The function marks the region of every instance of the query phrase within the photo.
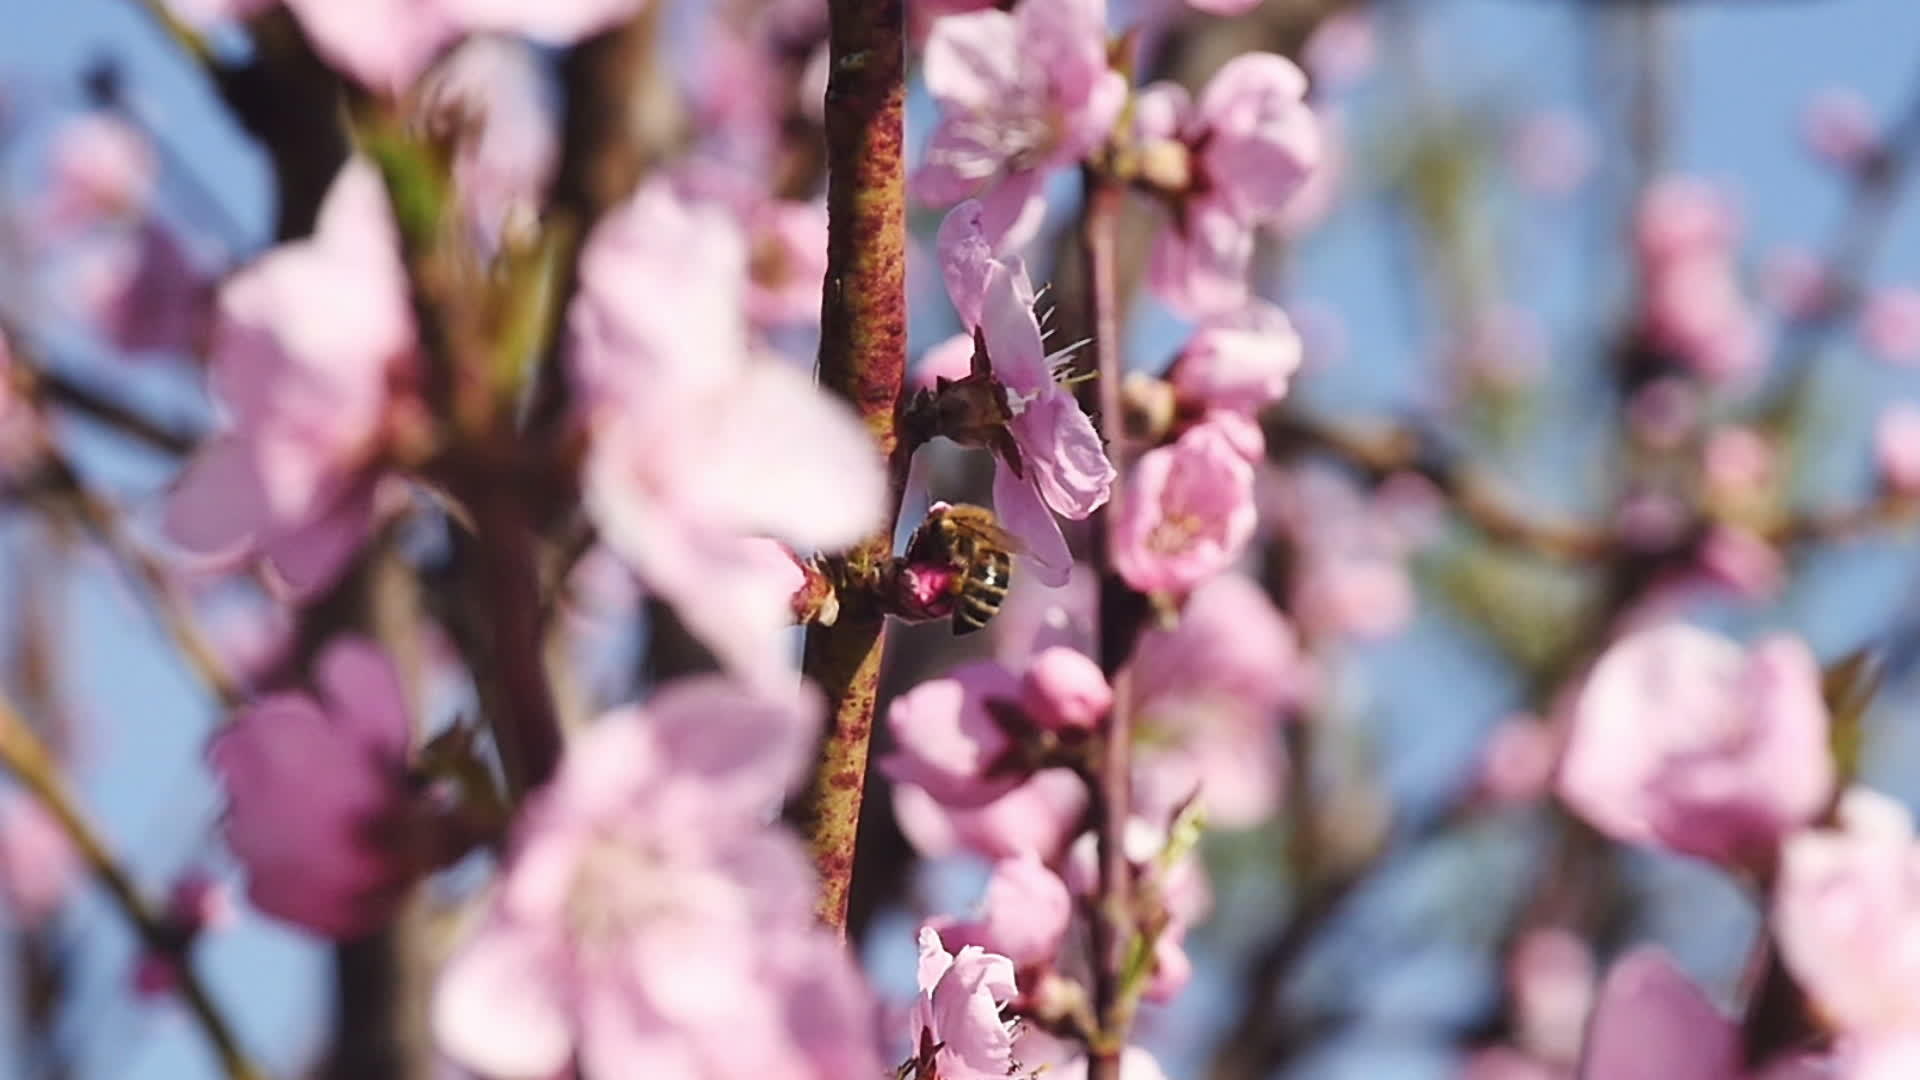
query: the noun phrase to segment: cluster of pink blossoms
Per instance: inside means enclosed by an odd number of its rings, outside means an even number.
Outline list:
[[[1491,1049],[1470,1060],[1468,1075],[1476,1077],[1687,1077],[1702,1080],[1783,1080],[1832,1076],[1863,1080],[1909,1075],[1920,1063],[1920,1028],[1908,944],[1920,931],[1920,846],[1907,810],[1864,787],[1836,793],[1839,771],[1829,751],[1831,721],[1817,663],[1801,641],[1781,634],[1743,645],[1691,625],[1668,623],[1629,632],[1595,662],[1565,708],[1565,744],[1556,783],[1563,802],[1596,828],[1623,843],[1684,854],[1713,862],[1766,889],[1767,928],[1779,956],[1833,1042],[1830,1051],[1790,1051],[1760,1063],[1744,1060],[1739,1027],[1657,947],[1643,947],[1616,960],[1596,988],[1584,945],[1562,940],[1550,952],[1563,958],[1542,968],[1516,951],[1515,994],[1555,1023],[1519,1031],[1518,1047]]]

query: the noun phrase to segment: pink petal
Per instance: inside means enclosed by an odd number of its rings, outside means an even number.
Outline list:
[[[1009,426],[1022,451],[1025,467],[1048,506],[1065,518],[1082,521],[1108,500],[1116,473],[1091,422],[1070,394],[1056,389],[1030,404]]]
[[[1739,1080],[1738,1036],[1733,1025],[1657,947],[1642,947],[1618,961],[1608,973],[1589,1027],[1581,1075],[1596,1080],[1685,1077],[1689,1080]]]
[[[175,483],[167,503],[163,526],[170,539],[193,552],[213,555],[236,555],[249,546],[265,523],[266,507],[251,448],[230,435],[219,435],[204,444]]]
[[[1003,463],[996,466],[993,488],[994,507],[1002,527],[1022,540],[1024,547],[1024,565],[1041,584],[1058,587],[1067,584],[1074,561],[1060,526],[1032,483],[1014,476],[1011,469]]]
[[[645,723],[665,752],[662,767],[681,780],[696,778],[714,812],[742,811],[749,821],[788,793],[813,762],[823,703],[812,690],[775,696],[744,693],[736,684],[714,675],[675,680],[647,701]]]
[[[334,640],[321,654],[317,663],[317,681],[335,723],[374,750],[390,753],[395,761],[403,757],[413,736],[405,696],[399,675],[387,654],[370,640],[352,635]]]
[[[1056,389],[1038,319],[1034,311],[1035,294],[1023,262],[1017,258],[991,264],[986,282],[981,327],[994,375],[1012,395],[1023,397],[1052,394]]]
[[[1022,92],[1020,72],[1023,45],[1015,16],[1001,11],[981,11],[944,17],[936,21],[925,46],[923,69],[927,90],[944,111],[991,108]]]
[[[1156,234],[1148,268],[1148,280],[1154,291],[1175,313],[1194,318],[1235,311],[1245,306],[1250,296],[1247,279],[1253,248],[1253,232],[1214,199],[1202,198],[1190,204],[1183,223],[1170,223]]]
[[[954,207],[943,220],[938,232],[936,244],[941,270],[951,301],[965,328],[982,326],[982,315],[993,259],[993,249],[982,229],[982,205],[976,200],[967,200]]]
[[[567,1065],[574,1047],[573,1021],[553,977],[549,942],[533,931],[505,925],[485,926],[447,964],[440,975],[431,1004],[431,1023],[438,1048],[462,1065],[487,1075],[530,1078],[551,1076]]]

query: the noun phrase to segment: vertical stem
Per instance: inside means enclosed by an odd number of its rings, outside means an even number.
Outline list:
[[[1089,1049],[1089,1080],[1118,1080],[1132,1020],[1133,1002],[1122,983],[1126,952],[1135,932],[1132,904],[1132,871],[1125,854],[1124,833],[1130,810],[1131,752],[1131,691],[1123,668],[1140,625],[1143,601],[1113,570],[1110,555],[1110,524],[1125,496],[1125,471],[1129,463],[1121,395],[1124,367],[1120,349],[1115,258],[1115,228],[1122,190],[1090,166],[1084,172],[1085,202],[1080,235],[1093,363],[1097,376],[1091,384],[1096,403],[1096,421],[1118,472],[1108,504],[1095,517],[1092,557],[1099,576],[1099,654],[1115,694],[1099,762],[1095,795],[1099,873],[1092,932],[1094,1001],[1100,1036]]]
[[[481,478],[466,495],[476,526],[467,581],[481,653],[475,665],[483,706],[492,730],[510,792],[517,799],[548,780],[559,763],[563,744],[553,697],[546,677],[542,602],[534,532],[516,488]]]
[[[850,575],[875,571],[889,555],[905,472],[905,454],[898,451],[895,423],[905,364],[905,214],[902,154],[905,56],[903,0],[830,0],[830,73],[826,96],[829,235],[818,371],[822,386],[852,403],[892,467],[893,496],[887,525],[846,554]],[[883,644],[884,615],[858,602],[844,604],[836,625],[808,629],[802,669],[828,697],[828,726],[820,760],[798,813],[822,882],[817,911],[822,921],[844,934]]]

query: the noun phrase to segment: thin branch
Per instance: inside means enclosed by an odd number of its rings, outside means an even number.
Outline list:
[[[1113,569],[1111,529],[1125,494],[1125,474],[1132,456],[1125,429],[1121,390],[1125,374],[1120,337],[1115,251],[1117,219],[1124,191],[1094,166],[1083,169],[1085,197],[1080,233],[1091,362],[1097,376],[1089,387],[1096,403],[1096,417],[1117,471],[1109,501],[1095,516],[1092,563],[1099,576],[1099,657],[1114,690],[1096,774],[1091,780],[1099,871],[1091,930],[1093,1001],[1099,1036],[1088,1048],[1090,1080],[1119,1080],[1140,988],[1127,986],[1127,963],[1139,931],[1131,869],[1124,840],[1131,809],[1133,731],[1130,680],[1123,670],[1145,617],[1145,600]]]
[[[182,426],[167,423],[144,414],[97,388],[64,373],[39,366],[33,375],[37,391],[45,402],[75,414],[166,455],[181,457],[191,452],[200,440],[200,433]]]
[[[205,38],[175,14],[164,0],[134,0],[135,6],[139,7],[169,38],[199,66],[210,71],[217,70],[220,65],[209,44]]]
[[[147,949],[169,958],[177,972],[181,994],[231,1080],[264,1080],[265,1075],[245,1056],[234,1033],[189,962],[190,944],[156,907],[144,900],[129,874],[111,854],[101,836],[88,821],[62,780],[56,761],[30,725],[9,700],[0,697],[0,761],[42,803],[113,900]]]
[[[826,95],[829,233],[818,372],[822,386],[848,401],[865,422],[890,466],[893,484],[887,524],[845,555],[850,575],[874,574],[890,555],[909,454],[895,433],[905,362],[905,209],[903,143],[905,48],[903,0],[830,0],[829,79]],[[806,634],[803,673],[823,689],[828,700],[828,728],[816,771],[796,811],[822,881],[817,911],[823,922],[844,933],[884,640],[885,616],[867,604],[847,603],[834,627],[810,626]]]

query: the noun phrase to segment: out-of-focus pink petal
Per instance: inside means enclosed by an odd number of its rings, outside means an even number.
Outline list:
[[[939,18],[927,40],[923,61],[927,90],[944,110],[988,108],[1021,88],[1019,26],[1014,15],[999,11],[979,11]]]
[[[1189,205],[1183,220],[1169,224],[1155,235],[1147,275],[1154,292],[1176,313],[1194,318],[1241,309],[1250,298],[1247,276],[1254,245],[1253,231],[1214,199],[1201,197]]]
[[[737,685],[717,676],[680,679],[659,691],[647,704],[647,728],[664,750],[666,767],[677,776],[697,776],[707,805],[720,816],[739,812],[743,820],[753,820],[792,789],[813,761],[823,702],[810,688],[779,696],[743,693]]]
[[[1589,1025],[1581,1076],[1593,1078],[1687,1078],[1691,1080],[1739,1080],[1741,1072],[1736,1028],[1657,947],[1644,947],[1627,954],[1610,969],[1600,991],[1599,1001]]]
[[[1017,772],[994,772],[1013,742],[997,721],[991,708],[998,704],[1018,706],[1021,688],[1017,677],[995,662],[979,662],[963,666],[946,677],[925,682],[894,701],[887,718],[898,749],[881,763],[883,768],[893,780],[919,785],[944,804],[965,808],[980,807],[1008,793],[1025,778]]]
[[[1104,719],[1113,702],[1113,692],[1099,666],[1083,653],[1066,647],[1052,647],[1036,655],[1022,677],[1023,701],[1031,717],[1043,727],[1060,731],[1093,729]]]
[[[1306,76],[1291,60],[1273,53],[1246,52],[1230,60],[1209,82],[1198,101],[1198,112],[1209,134],[1203,154],[1207,178],[1225,205],[1246,222],[1277,216],[1321,160],[1320,124],[1305,103]]]
[[[567,1004],[543,975],[550,965],[550,942],[533,929],[516,932],[500,931],[478,935],[454,954],[440,976],[431,1002],[431,1022],[436,1042],[449,1056],[489,1074],[505,1077],[548,1077],[563,1069],[573,1052],[575,1035]]]

